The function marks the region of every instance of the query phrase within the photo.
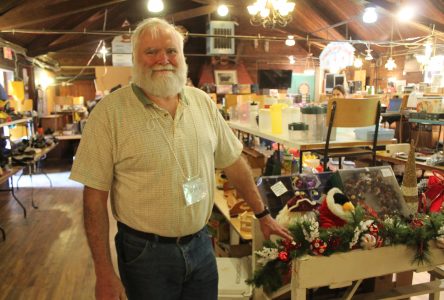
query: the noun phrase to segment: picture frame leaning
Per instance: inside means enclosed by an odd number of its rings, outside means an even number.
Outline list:
[[[230,85],[237,84],[238,82],[237,75],[237,71],[235,70],[215,70],[215,81],[216,85]]]

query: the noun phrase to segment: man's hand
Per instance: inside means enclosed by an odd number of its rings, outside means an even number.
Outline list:
[[[96,281],[95,294],[97,300],[125,300],[127,299],[124,288],[118,276],[114,272],[112,275],[104,277],[97,277]]]
[[[259,219],[260,227],[265,239],[269,240],[271,234],[274,234],[288,240],[293,240],[293,238],[289,230],[283,227],[279,224],[269,215],[266,216]]]

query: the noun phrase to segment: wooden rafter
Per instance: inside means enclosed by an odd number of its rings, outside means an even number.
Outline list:
[[[214,5],[206,5],[204,6],[203,6],[178,12],[170,14],[164,17],[167,19],[176,22],[178,22],[200,16],[209,14],[215,11],[217,7]]]
[[[434,25],[436,30],[437,30],[444,34],[444,23],[438,22],[427,17],[420,15],[415,16],[415,21],[410,21],[409,24],[420,30],[424,32],[430,33],[431,25]],[[388,13],[393,16],[395,13],[397,9],[397,5],[392,3],[385,0],[367,0],[367,2],[374,4],[382,8]]]
[[[97,0],[93,1],[89,0],[76,0],[72,1],[65,1],[55,4],[30,10],[24,5],[12,10],[5,14],[0,19],[0,30],[9,29],[16,29],[54,19],[69,16],[81,12],[92,10],[97,8],[104,7],[127,1],[128,0]]]
[[[15,7],[23,3],[25,1],[23,0],[10,0],[8,1],[1,1],[0,4],[0,16],[4,14]]]

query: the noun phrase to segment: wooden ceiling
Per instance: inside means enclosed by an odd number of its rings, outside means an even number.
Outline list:
[[[235,35],[277,37],[282,39],[290,34],[295,36],[297,40],[296,50],[283,47],[282,56],[294,53],[305,55],[309,48],[317,57],[328,41],[341,40],[352,40],[358,52],[365,52],[367,42],[372,42],[371,47],[376,55],[387,55],[389,47],[387,41],[416,41],[431,34],[433,27],[438,51],[443,44],[444,36],[444,0],[438,0],[371,0],[367,1],[353,0],[293,0],[296,4],[293,14],[293,21],[284,28],[279,27],[271,30],[251,25],[246,7],[254,0],[163,0],[165,4],[165,12],[156,16],[164,17],[178,25],[182,25],[191,33],[205,34],[207,21],[222,19],[216,15],[217,4],[223,2],[230,7],[230,15],[223,19],[237,21]],[[100,40],[104,39],[109,47],[112,38],[120,31],[132,29],[143,19],[154,15],[146,10],[146,0],[10,0],[0,2],[0,38],[25,48],[27,57],[35,57],[59,66],[64,70],[85,66],[92,57],[91,66],[104,64],[94,53]],[[202,59],[205,55],[205,37],[191,37],[185,45],[186,56]],[[397,22],[394,17],[400,2],[415,4],[417,15],[413,21],[405,23]],[[237,57],[247,57],[272,59],[268,53],[249,53],[245,43],[253,44],[252,40],[244,39],[237,46]],[[364,24],[361,19],[365,5],[370,3],[376,5],[379,18],[375,24]],[[394,53],[405,53],[421,45],[403,45],[395,44]],[[121,28],[126,19],[130,23],[130,27]]]

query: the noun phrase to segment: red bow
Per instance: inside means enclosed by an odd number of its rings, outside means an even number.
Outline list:
[[[433,172],[432,170],[433,175],[429,177],[427,185],[428,185],[428,189],[425,193],[431,204],[430,207],[430,212],[436,212],[440,211],[444,200],[444,174],[438,171],[434,170]]]

